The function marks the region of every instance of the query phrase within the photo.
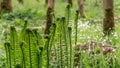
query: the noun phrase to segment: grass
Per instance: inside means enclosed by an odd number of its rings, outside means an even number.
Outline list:
[[[117,67],[116,68],[120,66],[119,62],[120,58],[119,47],[116,51],[116,55],[113,54],[111,55],[103,56],[103,54],[94,55],[92,54],[85,53],[82,51],[75,51],[75,47],[74,45],[80,42],[80,43],[84,43],[89,42],[92,40],[102,42],[107,42],[107,43],[111,42],[111,45],[118,46],[118,48],[120,44],[119,41],[119,35],[120,25],[119,21],[115,21],[116,29],[115,33],[113,35],[109,36],[109,40],[108,42],[108,37],[103,37],[102,30],[102,22],[100,23],[93,23],[95,22],[90,20],[92,20],[103,19],[102,1],[98,0],[98,6],[95,6],[95,1],[97,0],[90,1],[92,0],[86,0],[85,3],[85,10],[87,15],[87,19],[83,19],[79,17],[75,17],[76,11],[78,7],[77,4],[77,0],[73,0],[73,6],[69,11],[68,15],[67,17],[66,5],[67,7],[67,2],[63,0],[57,0],[55,4],[55,14],[56,18],[54,19],[55,23],[53,23],[53,24],[50,30],[51,30],[51,34],[48,38],[44,39],[43,37],[43,33],[42,29],[38,29],[36,34],[36,30],[29,28],[30,27],[34,27],[43,26],[45,25],[46,13],[46,7],[44,3],[44,1],[40,0],[40,2],[38,2],[31,0],[25,0],[25,1],[24,5],[19,4],[16,0],[13,0],[13,9],[14,7],[13,13],[7,14],[2,14],[0,19],[1,25],[0,30],[1,40],[1,44],[0,48],[2,48],[0,56],[0,67],[4,67],[7,66],[12,68],[16,67],[27,68],[56,68],[54,67],[63,68],[72,68],[76,66],[74,65],[80,65],[80,68],[104,68],[109,68],[110,65],[113,68]],[[120,1],[116,1],[114,2],[115,6],[115,17],[119,17],[119,5]],[[10,44],[11,50],[7,45],[6,52],[6,58],[5,56],[4,49],[5,49],[3,45],[5,43],[4,41],[6,38],[6,41],[10,41],[11,46]],[[106,60],[110,61],[108,60],[110,56],[114,56],[112,58],[112,63],[108,63]],[[74,62],[75,58],[74,54],[75,55],[80,55],[76,58],[79,58],[77,63]],[[11,25],[14,25],[14,30],[9,30],[11,27]],[[8,34],[6,37],[3,35],[6,35],[6,30]],[[27,20],[27,24],[25,24],[26,19]],[[9,65],[5,65],[6,62]],[[20,45],[22,46],[20,48],[19,44]],[[7,59],[7,61],[4,60]]]

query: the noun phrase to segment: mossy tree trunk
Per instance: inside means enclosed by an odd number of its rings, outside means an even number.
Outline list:
[[[84,0],[78,0],[78,5],[80,14],[82,18],[86,18],[86,16],[84,8]]]
[[[73,5],[72,0],[68,0],[68,3],[71,7]]]
[[[12,12],[12,4],[11,0],[3,0],[1,3],[1,7],[0,5],[1,9],[1,12]]]
[[[45,34],[49,35],[50,33],[50,29],[52,22],[52,18],[53,14],[52,14],[54,11],[54,0],[48,0],[48,6],[46,16],[47,17],[46,21],[46,25],[44,33]]]
[[[52,8],[50,7],[48,7],[47,12],[47,16],[46,14],[47,17],[45,30],[44,34],[49,34],[50,32],[50,30],[49,30],[52,23],[52,17],[51,12],[52,14]]]
[[[106,35],[111,34],[111,31],[112,33],[115,29],[114,18],[114,6],[113,2],[115,1],[111,0],[103,0],[104,13],[103,26],[103,33]]]

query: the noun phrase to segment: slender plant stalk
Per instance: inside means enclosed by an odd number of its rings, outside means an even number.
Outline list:
[[[10,68],[11,68],[11,59],[10,50],[9,46],[10,48],[10,43],[7,41],[6,41],[4,46],[5,46],[6,53],[7,61],[7,67]]]
[[[65,27],[68,27],[69,26],[70,18],[71,9],[71,5],[69,3],[66,8],[66,20],[67,18],[66,22],[66,26]],[[69,62],[68,60],[67,60],[68,68],[70,67]],[[67,48],[66,46],[67,51],[68,52],[68,46],[67,44]],[[66,40],[68,41],[69,40],[66,36]],[[67,37],[67,34],[69,34],[69,33],[65,33]],[[68,54],[67,52],[67,56],[68,57]],[[68,28],[64,28],[66,29]],[[67,32],[67,30],[65,31]],[[68,59],[70,58],[67,58]]]
[[[61,68],[61,59],[62,55],[61,57],[62,53],[61,51],[63,51],[59,49],[61,49],[61,43],[60,45],[61,40],[60,36],[61,38],[61,29],[60,24],[61,26],[60,22],[60,18],[57,18],[56,23],[56,33],[57,45],[58,45],[56,49],[57,51],[57,58],[58,68]]]
[[[43,47],[39,47],[40,53],[40,58],[39,56],[40,60],[39,59],[40,65],[39,63],[40,67],[40,68],[44,68],[41,66],[43,66],[42,61],[43,63],[42,55],[43,57]]]
[[[55,50],[55,47],[53,43],[54,43],[54,41],[56,30],[56,24],[54,23],[53,22],[51,28],[50,33],[51,31],[50,36],[50,40],[49,47],[49,51],[53,51],[52,50],[51,47],[52,49],[53,45]],[[51,53],[49,52],[49,56],[53,58],[56,56],[51,56]],[[56,55],[56,50],[54,54]],[[54,64],[55,64],[55,63],[54,62]]]
[[[4,34],[5,38],[5,44],[4,45],[6,53],[7,63],[6,67],[9,67],[9,57],[8,46],[7,35],[6,31]]]
[[[71,6],[69,5],[71,4],[67,5],[66,10],[66,14],[67,22],[67,26],[66,27],[69,25],[70,17],[71,10],[70,12]]]
[[[7,43],[9,55],[9,63],[10,67],[8,68],[12,68],[12,66],[11,61],[12,63],[11,58],[11,54],[10,47],[10,43]]]
[[[49,60],[50,62],[49,57],[49,52],[50,54],[49,49],[49,43],[50,39],[48,37],[47,41],[48,39],[47,46],[47,68],[49,68]]]
[[[54,29],[51,29],[51,33],[50,44],[50,52],[54,41],[54,40],[56,28],[56,24],[54,23],[53,22],[52,27]]]
[[[63,34],[63,38],[64,42],[63,42],[66,48],[66,53],[65,51],[66,55],[65,59],[66,61],[65,66],[69,67],[68,66],[68,50],[67,39],[66,26],[67,25],[65,21],[65,17],[62,17],[61,21],[62,19],[61,23],[62,21],[62,26],[60,27],[64,28],[62,30]]]
[[[46,51],[47,57],[46,56],[47,62],[46,67],[49,68],[49,55],[50,51],[49,53],[49,48],[50,36],[46,36],[45,39],[46,37],[45,48]]]
[[[20,42],[20,46],[22,53],[23,58],[22,61],[23,59],[22,63],[22,67],[25,68],[26,68],[25,56],[23,46],[24,42],[22,42],[24,41]]]
[[[38,64],[38,68],[40,68],[40,50],[38,48],[37,53],[37,54],[38,62],[37,60]],[[37,45],[39,45],[39,38],[38,33],[35,29],[35,32],[33,33],[35,33]],[[36,45],[36,47],[37,47],[37,46]]]
[[[62,41],[61,37],[62,39],[61,35],[62,36],[60,32],[60,54],[61,60],[60,58],[61,63],[60,68],[63,68],[63,58],[62,51],[63,53],[62,45]]]
[[[31,41],[30,43],[31,39],[30,33],[32,31],[29,29],[27,29],[28,36],[28,40],[29,50],[29,56],[30,64],[30,68],[32,68],[32,63],[31,50]]]
[[[77,9],[75,16],[74,24],[75,22],[74,26],[75,30],[75,46],[76,48],[77,40],[77,33],[78,29],[77,31],[78,25],[78,17],[79,11]],[[74,68],[75,64],[75,61],[73,64],[73,68]],[[75,51],[74,56],[76,53]],[[75,56],[74,57],[75,59]]]
[[[39,67],[40,61],[39,63],[40,59],[40,55],[38,50],[37,54],[38,62],[38,68],[41,68]]]
[[[16,53],[15,48],[16,50],[15,45],[15,34],[14,30],[15,30],[14,26],[11,26],[10,29],[11,29],[10,31],[11,37],[10,35],[11,38],[10,39],[11,43],[10,41],[11,45],[12,49],[13,47],[13,57],[12,57],[14,60],[14,65],[16,65],[16,62],[15,57],[16,59],[15,51]],[[12,50],[11,49],[11,51],[12,51]]]
[[[63,60],[63,56],[62,52],[63,54],[62,42],[62,26],[61,21],[60,19],[58,23],[59,31],[59,39],[60,51],[60,68],[63,68],[63,64],[64,64]]]
[[[7,43],[6,41],[4,45],[6,53],[6,59],[7,57],[6,61],[7,59],[7,63],[6,67],[10,66],[9,65],[9,59],[8,54],[9,56],[8,51]]]
[[[77,33],[78,23],[78,19],[79,11],[77,9],[75,16],[75,25],[74,23],[75,27],[75,46],[77,42]]]
[[[73,28],[69,27],[68,28],[69,39],[70,49],[70,68],[72,68],[72,48],[71,37],[71,33],[72,29]]]

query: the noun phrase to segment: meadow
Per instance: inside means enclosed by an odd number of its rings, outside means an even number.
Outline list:
[[[103,36],[103,23],[102,25],[103,19],[103,10],[102,1],[100,0],[85,0],[85,11],[87,18],[81,18],[81,16],[75,11],[79,9],[78,8],[77,4],[77,0],[73,0],[73,6],[72,6],[69,11],[66,7],[67,7],[67,1],[63,0],[56,0],[55,3],[55,16],[53,19],[53,23],[50,29],[51,32],[49,37],[44,37],[44,30],[46,19],[46,13],[47,7],[44,2],[45,1],[41,0],[38,2],[35,0],[24,0],[24,4],[20,4],[15,0],[12,1],[13,8],[13,12],[11,13],[7,13],[1,14],[0,19],[1,24],[0,27],[0,68],[119,68],[120,66],[120,41],[120,26],[120,10],[120,4],[119,6],[120,1],[114,1],[114,6],[115,26],[115,31],[112,35],[108,36]],[[100,50],[100,54],[93,54],[87,53],[81,50],[76,49],[75,44],[80,44],[91,43],[91,41],[96,42],[104,42],[111,45],[115,47],[115,51],[116,52],[105,55],[102,54],[99,47],[95,49],[95,53]]]

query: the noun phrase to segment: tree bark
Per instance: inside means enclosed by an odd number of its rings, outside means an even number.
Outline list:
[[[4,12],[12,12],[12,4],[11,0],[4,0],[1,2],[1,6],[0,7],[1,7],[1,11]]]
[[[51,12],[52,14],[52,8],[50,7],[48,7],[47,12],[47,16],[46,25],[44,33],[45,35],[49,35],[50,33],[50,29],[52,22],[52,17]]]
[[[71,7],[73,5],[72,0],[68,0],[68,3]]]
[[[49,35],[50,33],[50,29],[52,22],[52,16],[55,14],[51,14],[54,12],[54,0],[48,0],[48,6],[46,16],[47,17],[45,30],[44,33],[45,34]]]
[[[82,0],[78,0],[78,5],[80,14],[82,18],[86,18],[86,16],[84,8],[84,1]]]
[[[48,0],[48,7],[52,8],[54,11],[54,0]]]
[[[110,34],[111,32],[115,30],[114,17],[114,7],[113,0],[103,0],[103,3],[104,13],[103,26],[103,32],[106,36],[106,34]]]

